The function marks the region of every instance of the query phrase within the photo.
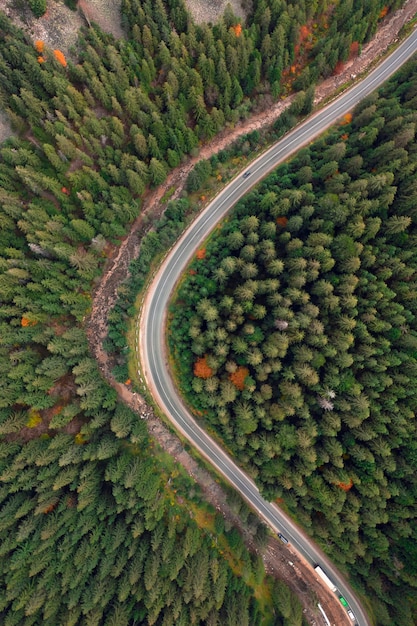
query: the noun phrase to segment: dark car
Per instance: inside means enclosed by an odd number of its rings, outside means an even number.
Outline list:
[[[250,176],[252,174],[250,173],[252,172],[248,171],[243,174],[243,178],[246,178]]]
[[[288,544],[289,542],[289,541],[285,536],[280,533],[278,533],[278,536],[283,543]]]

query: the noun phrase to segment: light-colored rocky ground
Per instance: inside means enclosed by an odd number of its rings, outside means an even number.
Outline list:
[[[87,24],[80,9],[76,11],[72,11],[64,4],[63,0],[48,0],[47,12],[40,18],[36,19],[29,9],[23,10],[15,8],[13,0],[0,0],[0,7],[16,24],[27,32],[33,40],[41,40],[45,42],[46,47],[52,50],[57,49],[61,50],[67,57],[77,59],[77,39],[80,28]],[[121,24],[120,14],[121,0],[80,0],[79,4],[90,21],[96,22],[103,30],[111,33],[117,38],[123,37],[124,33]],[[13,133],[6,115],[0,111],[0,143]]]
[[[0,110],[0,143],[4,141],[6,139],[13,134],[13,132],[8,119],[7,115]]]
[[[79,13],[71,10],[64,4],[63,0],[49,0],[46,13],[41,18],[35,18],[29,9],[25,11],[17,10],[14,6],[13,0],[5,0],[5,8],[1,7],[10,18],[19,26],[23,29],[35,40],[42,40],[48,48],[61,50],[64,54],[68,55],[70,48],[76,44],[78,31],[85,22]]]
[[[185,0],[186,5],[197,23],[208,22],[215,23],[223,14],[227,5],[230,4],[234,14],[239,17],[243,18],[245,17],[244,0]]]
[[[117,286],[126,278],[130,260],[136,256],[138,248],[138,231],[143,227],[142,220],[145,213],[156,215],[161,211],[161,198],[169,187],[175,186],[180,192],[190,170],[199,158],[208,158],[241,135],[269,124],[277,117],[288,102],[269,103],[265,102],[265,107],[247,120],[227,129],[211,142],[203,147],[198,157],[171,173],[164,185],[149,195],[144,205],[143,214],[135,223],[120,247],[118,253],[109,265],[95,294],[88,330],[91,350],[97,359],[102,373],[118,392],[120,398],[146,419],[151,433],[164,449],[173,455],[199,483],[209,501],[234,523],[238,523],[230,509],[225,496],[211,476],[199,468],[193,458],[185,452],[180,442],[172,432],[168,430],[146,405],[144,400],[126,386],[115,382],[110,372],[111,367],[107,356],[102,347],[103,340],[107,334],[108,311],[112,308],[117,297]],[[317,100],[322,100],[353,74],[359,74],[380,55],[397,35],[401,26],[414,16],[417,10],[417,0],[408,0],[403,9],[387,19],[375,38],[364,48],[361,56],[346,66],[342,75],[328,79],[316,91]],[[306,573],[295,556],[286,552],[291,549],[272,539],[263,555],[268,572],[277,571],[298,594],[310,623],[319,625],[323,623],[315,608],[316,600],[309,590],[314,587],[314,581],[305,579]],[[38,20],[31,20],[25,25],[20,16],[20,25],[27,28],[33,39],[43,39],[49,47],[67,51],[75,42],[78,29],[83,22],[82,17],[62,7],[64,17],[60,19],[54,8],[63,6],[61,1],[48,0],[53,10]],[[117,36],[115,29],[120,29],[120,0],[80,0],[95,14],[89,13],[90,18]],[[214,22],[223,13],[227,0],[185,0],[196,22]],[[346,616],[340,607],[340,615],[331,612],[339,607],[326,599],[328,592],[320,584],[315,591],[334,624],[344,624]],[[2,115],[0,110],[0,142],[9,134],[7,120],[2,125]],[[230,0],[235,14],[243,17],[244,13],[240,0]],[[52,31],[53,24],[58,24],[56,36]],[[4,9],[3,4],[9,0],[0,0],[0,8]]]
[[[77,56],[76,46],[79,29],[86,24],[81,9],[87,14],[90,20],[95,22],[104,30],[111,33],[118,39],[124,35],[121,25],[120,12],[121,0],[79,0],[79,10],[73,12],[64,4],[63,0],[48,0],[46,13],[41,18],[35,18],[30,10],[23,11],[15,8],[13,0],[4,0],[5,8],[1,6],[3,0],[0,0],[0,8],[19,26],[26,30],[34,40],[41,40],[45,42],[46,46],[52,49],[59,49],[66,54],[70,54],[73,47],[72,55]]]
[[[125,34],[121,24],[121,0],[79,0],[78,6],[88,17],[92,21],[97,23],[104,31],[112,33],[115,38],[122,38]]]
[[[124,33],[121,23],[121,0],[79,0],[79,11],[72,11],[64,4],[63,0],[48,0],[47,12],[40,18],[36,19],[29,9],[24,10],[16,8],[14,0],[0,0],[0,8],[20,27],[27,31],[33,40],[42,40],[50,50],[59,49],[67,56],[75,59],[77,55],[77,40],[79,29],[86,24],[83,14],[92,22],[96,22],[103,30],[111,33],[117,38],[123,37]],[[235,15],[244,18],[245,14],[243,4],[251,0],[195,0],[186,0],[186,4],[197,23],[217,21],[224,11],[227,5],[230,4]],[[0,143],[13,133],[6,115],[0,111]]]

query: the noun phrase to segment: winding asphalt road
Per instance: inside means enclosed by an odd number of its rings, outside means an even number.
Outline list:
[[[165,355],[165,332],[166,312],[173,288],[202,241],[233,206],[249,189],[279,164],[300,148],[310,142],[355,106],[362,99],[380,85],[402,65],[417,49],[417,31],[413,33],[383,62],[367,77],[296,128],[251,164],[245,174],[237,177],[219,194],[197,218],[180,239],[165,260],[152,282],[145,299],[138,325],[137,342],[145,378],[156,401],[175,426],[232,485],[276,532],[282,532],[289,540],[295,550],[311,564],[321,564],[348,602],[355,616],[358,626],[370,626],[370,622],[352,590],[331,563],[306,535],[277,507],[264,499],[253,482],[219,446],[206,433],[196,422],[181,400],[172,382]],[[352,623],[346,613],[346,624]]]

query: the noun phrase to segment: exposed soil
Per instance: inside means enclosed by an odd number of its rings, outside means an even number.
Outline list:
[[[208,158],[234,141],[241,135],[266,127],[272,123],[291,102],[291,97],[279,102],[272,102],[266,97],[263,102],[264,107],[246,120],[239,122],[232,128],[227,128],[212,140],[201,148],[198,156],[188,160],[186,164],[177,168],[170,173],[163,185],[150,192],[144,200],[142,212],[132,225],[130,232],[122,241],[120,246],[111,258],[94,295],[91,316],[88,323],[88,331],[91,348],[106,376],[110,376],[108,357],[101,347],[102,342],[107,334],[107,316],[117,299],[117,288],[127,278],[129,263],[138,255],[140,247],[140,238],[145,228],[145,216],[150,223],[160,216],[165,207],[160,201],[168,190],[175,187],[171,200],[180,195],[190,171],[199,160]],[[417,0],[408,0],[404,7],[385,19],[372,41],[364,47],[362,54],[346,63],[341,73],[322,82],[316,89],[315,104],[319,103],[326,99],[348,80],[366,70],[396,38],[401,27],[417,13]]]
[[[205,499],[215,507],[231,524],[239,529],[244,539],[246,545],[251,551],[261,555],[267,572],[276,577],[285,581],[299,599],[303,607],[303,612],[307,622],[313,626],[327,626],[317,608],[317,602],[320,602],[326,613],[332,626],[341,626],[351,624],[346,613],[336,600],[334,594],[325,588],[309,564],[301,558],[292,548],[290,544],[286,545],[274,537],[270,537],[266,548],[260,551],[252,534],[234,511],[228,502],[226,493],[207,471],[201,467],[198,463],[184,448],[178,437],[172,433],[168,429],[146,404],[139,394],[131,391],[128,386],[118,383],[113,380],[112,384],[123,401],[142,418],[146,420],[149,432],[161,446],[168,453],[185,468],[188,473],[198,484],[204,493]]]
[[[162,186],[150,193],[145,200],[141,216],[135,221],[128,236],[123,240],[115,258],[111,260],[94,297],[91,316],[88,322],[88,333],[91,349],[98,361],[102,373],[118,392],[120,398],[148,422],[149,433],[181,464],[203,489],[206,499],[219,509],[232,523],[241,528],[248,546],[252,549],[256,549],[251,537],[228,505],[225,493],[207,472],[201,469],[196,462],[184,449],[179,439],[157,418],[141,396],[122,384],[116,383],[110,372],[111,366],[102,345],[107,333],[107,316],[117,298],[117,288],[128,275],[129,262],[140,252],[140,235],[144,228],[144,215],[150,216],[152,221],[163,212],[161,199],[169,188],[176,187],[174,197],[179,197],[189,172],[199,159],[209,157],[225,147],[241,135],[270,125],[290,103],[290,98],[276,103],[264,100],[265,107],[247,120],[237,124],[235,128],[225,130],[212,141],[201,148],[199,156],[189,160],[187,164],[173,171]],[[300,560],[292,551],[291,546],[284,546],[279,540],[271,539],[262,556],[268,571],[284,579],[297,594],[303,605],[306,619],[314,626],[325,623],[315,604],[320,602],[333,626],[350,623],[346,613],[338,604],[333,594],[322,585],[312,569]],[[323,101],[354,75],[359,75],[375,61],[397,37],[402,26],[414,16],[417,10],[417,0],[409,0],[404,7],[391,16],[387,16],[373,40],[365,46],[361,56],[348,62],[341,73],[323,82],[316,90],[316,103]]]
[[[0,144],[14,133],[12,129],[8,118],[6,114],[0,110]]]
[[[46,46],[52,50],[57,49],[61,50],[66,55],[68,55],[72,46],[76,44],[79,29],[86,23],[78,12],[70,10],[62,1],[64,0],[48,1],[46,13],[39,18],[35,18],[28,6],[24,9],[20,8],[15,8],[15,4],[13,0],[6,0],[5,7],[1,9],[12,19],[15,24],[25,30],[34,40],[40,40],[44,41]]]
[[[123,37],[124,32],[121,26],[121,16],[120,12],[121,0],[80,0],[78,10],[72,11],[64,4],[63,0],[48,0],[46,13],[39,18],[35,18],[29,8],[24,9],[15,7],[14,0],[6,0],[5,7],[1,9],[19,26],[27,32],[34,40],[42,40],[48,48],[61,50],[65,55],[71,55],[71,48],[76,57],[76,46],[79,29],[87,24],[83,14],[85,13],[89,20],[97,23],[103,30],[111,33],[117,38]]]
[[[188,9],[192,15],[196,23],[200,23],[205,22],[210,23],[214,23],[222,16],[228,4],[231,6],[233,12],[237,17],[244,18],[246,13],[245,6],[247,3],[242,2],[239,0],[185,0]]]
[[[79,0],[77,11],[72,11],[64,4],[63,0],[48,0],[47,11],[41,18],[35,18],[28,7],[17,7],[14,0],[5,0],[5,7],[0,0],[0,9],[18,26],[27,32],[34,41],[39,40],[43,41],[50,50],[60,49],[66,57],[76,60],[77,56],[77,41],[80,28],[92,22],[97,23],[104,31],[112,33],[115,38],[121,38],[125,34],[121,24],[121,0]],[[0,143],[12,135],[13,131],[8,120],[7,115],[0,110]]]
[[[212,141],[201,148],[199,156],[189,160],[187,164],[171,172],[164,184],[146,197],[141,215],[133,224],[129,233],[111,259],[94,296],[91,316],[87,323],[87,330],[91,350],[98,362],[102,374],[117,391],[121,400],[130,406],[141,418],[146,419],[150,435],[183,466],[202,488],[207,499],[232,523],[241,528],[248,546],[256,550],[251,536],[228,504],[225,494],[214,480],[184,449],[178,437],[174,434],[157,418],[141,396],[125,385],[116,382],[111,374],[111,364],[101,345],[107,334],[107,321],[109,312],[116,302],[118,285],[127,278],[130,261],[138,256],[140,245],[140,237],[144,229],[144,216],[149,215],[151,223],[163,210],[161,199],[169,188],[176,187],[175,197],[179,196],[189,172],[199,159],[209,157],[225,147],[241,135],[270,125],[290,103],[290,99],[274,103],[265,97],[262,107],[251,118],[225,130]],[[298,595],[303,605],[306,618],[312,626],[324,625],[324,620],[316,609],[317,598],[324,608],[333,626],[340,626],[350,623],[346,613],[337,603],[334,596],[320,584],[313,570],[305,565],[292,551],[291,546],[286,546],[272,538],[262,555],[267,569],[285,580]],[[404,7],[385,19],[373,40],[364,47],[361,56],[347,63],[340,74],[325,81],[317,88],[315,102],[319,103],[328,97],[350,78],[363,72],[396,38],[401,27],[417,13],[417,0],[408,0]],[[43,39],[48,47],[69,51],[76,41],[76,34],[83,21],[80,15],[70,11],[59,2],[50,2],[47,14],[38,20],[23,16],[12,15],[22,27],[27,28],[34,39]],[[82,0],[88,18],[97,22],[105,29],[115,28],[119,37],[120,29],[119,10],[120,0]],[[222,0],[212,0],[205,2],[198,0],[186,0],[197,21],[214,21],[227,3]],[[232,5],[236,14],[243,15],[239,0],[233,0]],[[11,16],[10,0],[6,7],[6,12]],[[0,119],[0,138],[4,135]]]
[[[90,22],[96,22],[104,31],[112,33],[116,39],[126,36],[121,24],[121,0],[78,0],[78,8]]]

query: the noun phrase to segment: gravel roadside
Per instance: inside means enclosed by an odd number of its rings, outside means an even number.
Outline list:
[[[227,503],[227,498],[213,478],[198,466],[197,462],[184,450],[180,441],[153,413],[142,398],[124,385],[116,383],[110,372],[111,368],[107,355],[102,348],[102,343],[107,334],[107,316],[117,298],[117,288],[127,276],[130,261],[138,255],[140,244],[139,233],[143,227],[143,215],[148,214],[154,216],[162,211],[160,200],[169,187],[175,186],[177,196],[182,189],[189,172],[199,159],[207,158],[225,147],[239,136],[272,123],[289,103],[289,100],[272,103],[265,99],[265,107],[247,120],[225,130],[211,142],[202,147],[199,156],[171,173],[163,186],[149,194],[144,203],[144,210],[110,261],[94,296],[91,316],[87,323],[87,330],[91,351],[96,358],[103,374],[118,392],[120,398],[146,419],[151,434],[161,446],[175,457],[202,487],[207,499],[235,524],[240,525]],[[373,40],[363,48],[362,55],[346,64],[343,73],[322,83],[316,91],[316,102],[320,101],[327,97],[354,74],[360,74],[395,40],[401,27],[417,13],[417,0],[408,0],[404,7],[385,19]],[[326,591],[309,576],[307,580],[304,568],[297,569],[296,557],[277,541],[272,539],[263,557],[268,570],[284,578],[299,595],[310,623],[323,624],[315,608],[315,594],[326,608],[335,604],[329,601]],[[67,52],[75,43],[78,30],[84,22],[80,15],[71,11],[60,0],[50,2],[47,14],[38,20],[20,20],[20,25],[28,31],[34,39],[43,39],[51,49],[57,48]],[[90,18],[118,36],[122,33],[120,23],[120,0],[82,0],[87,7]],[[227,5],[227,0],[209,0],[205,4],[200,0],[185,0],[196,21],[214,21]],[[0,141],[9,135],[10,130],[0,111]],[[332,622],[339,626],[346,621],[344,612],[332,615]],[[234,13],[244,16],[239,0],[231,0]],[[251,545],[250,538],[246,536],[247,543]]]
[[[177,196],[181,191],[189,172],[199,159],[207,158],[225,147],[239,136],[271,124],[288,104],[288,100],[275,103],[265,102],[265,109],[231,129],[227,129],[211,142],[203,146],[198,157],[189,160],[187,164],[173,171],[162,186],[149,194],[144,202],[142,215],[133,223],[129,234],[122,242],[115,259],[109,261],[109,265],[94,296],[92,311],[87,327],[91,350],[98,362],[102,373],[118,392],[120,398],[147,420],[149,431],[162,448],[171,453],[184,467],[202,488],[208,501],[218,508],[232,523],[236,524],[224,493],[219,490],[219,486],[209,474],[200,468],[194,459],[184,451],[180,441],[154,414],[142,397],[124,385],[115,382],[111,374],[111,365],[102,347],[102,343],[107,334],[107,316],[117,298],[118,285],[127,277],[130,260],[136,257],[140,248],[139,233],[143,227],[143,215],[155,217],[162,213],[161,199],[168,188],[175,186]],[[304,613],[310,624],[320,625],[325,623],[316,608],[317,598],[325,608],[332,624],[340,626],[346,622],[346,614],[334,598],[319,582],[309,568],[304,568],[295,555],[288,552],[289,548],[272,538],[262,556],[267,570],[284,579],[297,594],[303,606]],[[373,63],[397,37],[400,30],[417,12],[417,0],[408,0],[404,7],[386,18],[372,41],[364,47],[361,56],[349,62],[341,74],[321,83],[316,91],[316,102],[322,101],[334,92],[354,74],[358,75]],[[251,548],[251,542],[246,538],[247,545]]]

